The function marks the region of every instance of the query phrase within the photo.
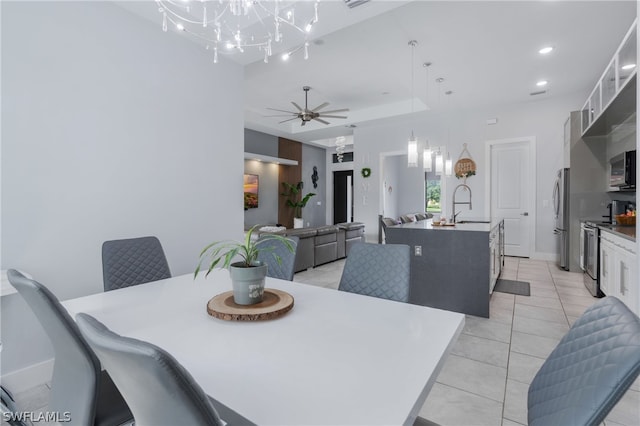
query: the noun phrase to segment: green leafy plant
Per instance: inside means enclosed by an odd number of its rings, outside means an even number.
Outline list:
[[[206,277],[215,268],[228,269],[234,260],[234,258],[240,257],[242,260],[238,266],[246,267],[259,266],[258,253],[265,251],[273,251],[273,247],[267,243],[273,240],[281,241],[292,254],[295,250],[291,241],[285,237],[275,234],[263,234],[260,239],[253,239],[252,235],[257,227],[262,225],[254,225],[246,234],[244,241],[240,242],[229,240],[214,242],[208,245],[201,251],[198,265],[194,273],[194,279],[201,272],[203,263],[208,262]],[[276,253],[271,253],[280,265],[281,259]]]
[[[302,210],[306,205],[310,198],[316,195],[315,193],[307,193],[303,198],[301,193],[303,186],[303,182],[299,182],[294,185],[286,182],[282,182],[283,187],[285,192],[281,193],[282,196],[290,197],[286,200],[286,205],[295,208],[295,217],[300,218],[302,217]]]

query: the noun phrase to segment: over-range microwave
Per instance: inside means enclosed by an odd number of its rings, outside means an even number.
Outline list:
[[[618,187],[622,189],[628,189],[635,188],[636,182],[636,150],[628,151],[611,158],[610,163],[610,168],[609,185],[613,187]]]

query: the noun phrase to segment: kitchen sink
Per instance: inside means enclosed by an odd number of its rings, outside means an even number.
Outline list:
[[[456,221],[456,224],[486,224],[491,223],[491,221],[479,220],[459,220],[461,221]]]

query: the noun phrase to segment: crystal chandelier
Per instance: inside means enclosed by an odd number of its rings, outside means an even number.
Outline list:
[[[213,49],[214,62],[218,62],[218,52],[227,51],[243,52],[247,49],[255,48],[263,52],[265,64],[272,55],[273,43],[283,43],[283,28],[288,27],[301,36],[301,43],[283,54],[281,59],[285,60],[297,52],[303,51],[304,59],[308,59],[308,36],[314,26],[318,21],[318,0],[313,3],[309,14],[310,18],[296,20],[295,4],[291,2],[284,6],[280,0],[155,0],[162,18],[162,30],[166,32],[170,23],[179,30],[206,44],[207,49]],[[300,2],[304,7],[311,2]]]
[[[344,150],[345,152],[346,139],[344,136],[339,136],[341,137],[337,137],[335,142],[336,148],[336,152],[337,160],[340,164],[341,163],[343,162]]]

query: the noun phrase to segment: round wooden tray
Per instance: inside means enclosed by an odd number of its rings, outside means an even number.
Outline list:
[[[258,321],[274,319],[279,317],[291,310],[294,304],[294,299],[289,293],[275,289],[265,289],[262,302],[252,305],[239,305],[234,302],[232,290],[218,295],[209,300],[207,304],[207,313],[216,318],[229,321]]]

